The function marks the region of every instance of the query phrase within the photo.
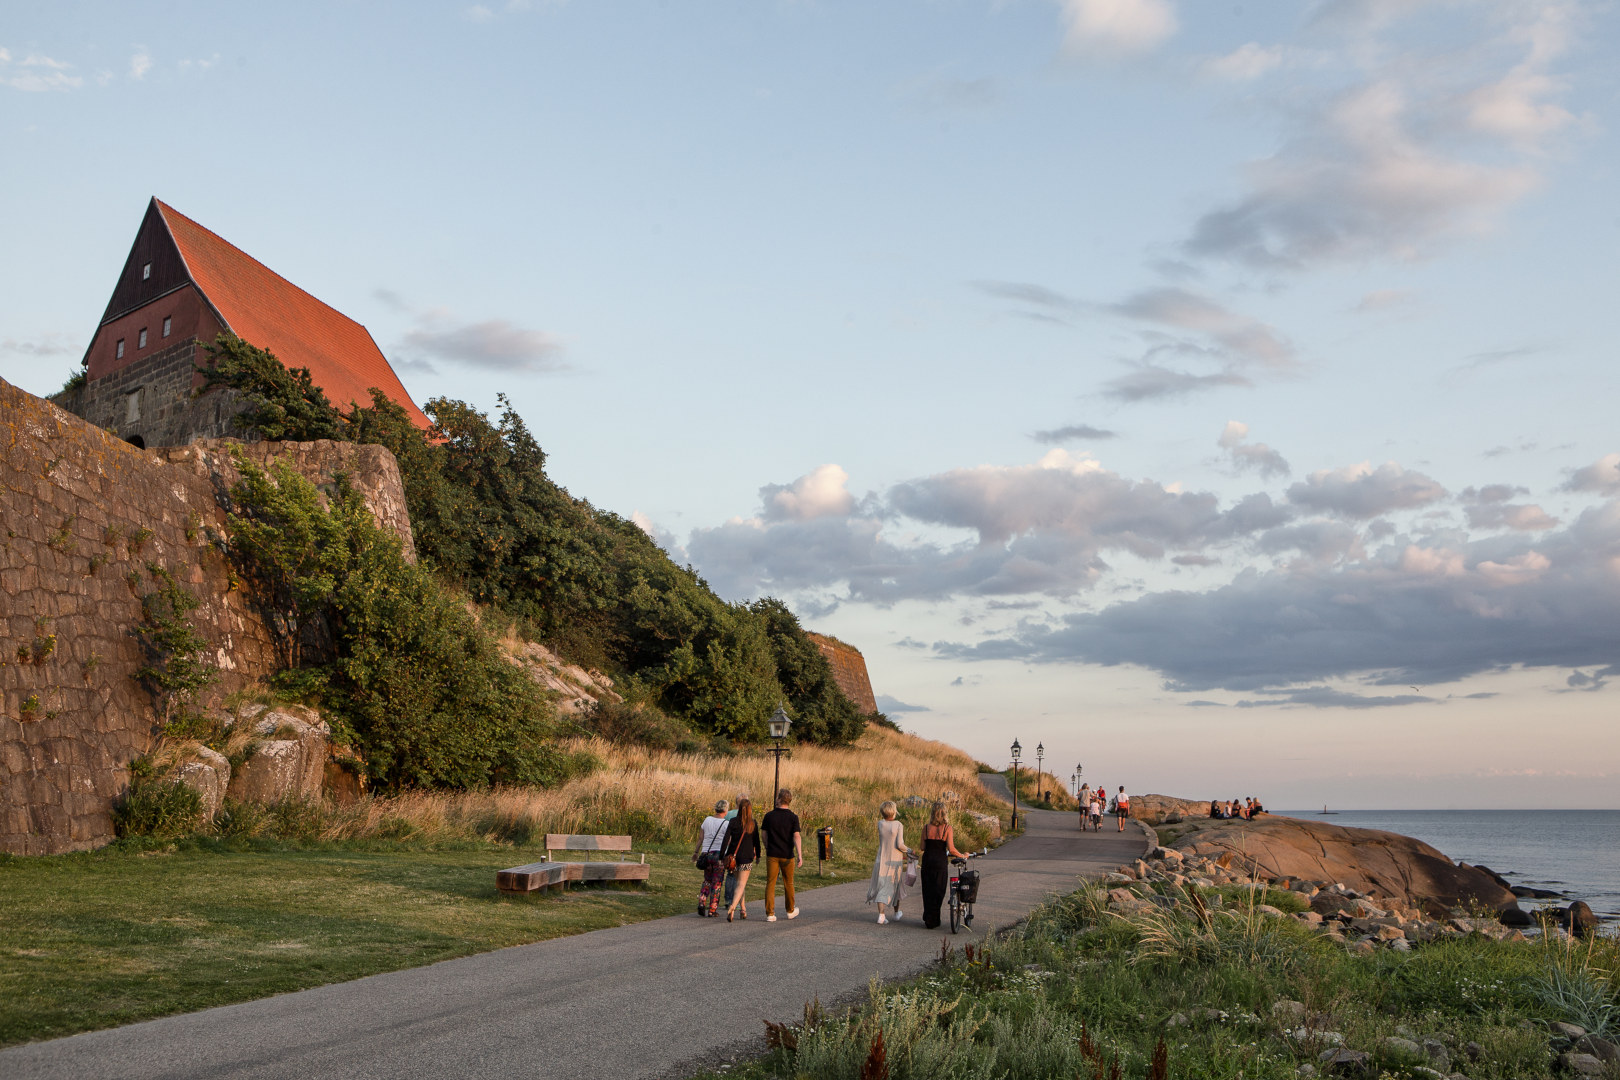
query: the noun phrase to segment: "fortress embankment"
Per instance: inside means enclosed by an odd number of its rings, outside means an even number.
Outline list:
[[[864,713],[874,713],[878,710],[863,655],[859,650],[836,638],[811,632],[806,635],[817,645],[829,663],[836,683],[846,696]]]
[[[148,661],[136,629],[142,620],[141,595],[154,589],[153,569],[165,570],[200,603],[189,619],[210,644],[210,659],[220,671],[205,706],[273,672],[276,660],[269,629],[235,584],[223,546],[230,487],[237,477],[228,448],[237,447],[260,464],[281,456],[318,485],[344,471],[383,526],[399,533],[410,555],[413,541],[397,464],[385,448],[328,442],[241,444],[223,440],[145,451],[0,379],[0,843],[0,852],[44,854],[97,847],[113,838],[112,809],[128,786],[129,762],[154,748],[159,722],[150,693],[134,673]]]

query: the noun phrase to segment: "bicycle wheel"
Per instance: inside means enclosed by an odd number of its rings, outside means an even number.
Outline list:
[[[957,934],[961,920],[961,903],[959,897],[953,889],[949,904],[950,912],[950,927],[952,935]]]

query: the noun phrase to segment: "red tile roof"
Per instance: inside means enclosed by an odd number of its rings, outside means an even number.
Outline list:
[[[193,280],[233,333],[248,343],[271,351],[287,368],[307,367],[312,379],[341,410],[354,403],[370,406],[370,388],[375,387],[404,408],[414,424],[426,430],[431,423],[414,403],[366,328],[288,281],[225,240],[158,200],[158,207]]]

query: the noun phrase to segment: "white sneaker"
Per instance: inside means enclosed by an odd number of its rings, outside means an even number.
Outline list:
[[[777,921],[777,916],[773,913],[768,915],[766,921],[773,923]]]
[[[903,912],[897,910],[894,916],[894,920],[897,921],[901,920],[903,916]]]
[[[877,918],[878,925],[885,925],[888,921],[885,915],[881,911]]]
[[[788,912],[786,916],[789,920],[795,919],[800,915],[800,910],[795,907],[794,909]]]

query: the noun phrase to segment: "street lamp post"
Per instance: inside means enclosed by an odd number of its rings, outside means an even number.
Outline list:
[[[1021,746],[1016,737],[1011,747],[1012,771],[1012,803],[1013,807],[1012,816],[1012,829],[1016,831],[1018,824],[1018,769],[1021,753]]]
[[[1074,797],[1078,798],[1078,774],[1074,772],[1071,776],[1071,791]]]
[[[768,721],[769,734],[776,744],[768,750],[775,755],[775,777],[773,783],[773,793],[772,806],[776,806],[776,799],[780,789],[780,764],[782,753],[787,752],[784,743],[792,723],[781,704]]]
[[[1044,775],[1043,771],[1044,745],[1038,742],[1037,749],[1037,802],[1042,802],[1044,795]]]

